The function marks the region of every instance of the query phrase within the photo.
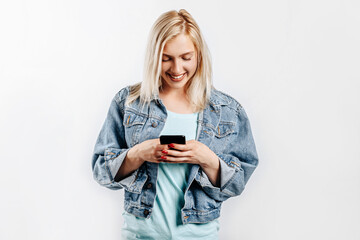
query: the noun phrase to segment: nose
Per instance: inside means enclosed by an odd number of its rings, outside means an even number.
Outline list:
[[[181,74],[183,69],[181,61],[177,59],[174,59],[171,69],[172,74]]]

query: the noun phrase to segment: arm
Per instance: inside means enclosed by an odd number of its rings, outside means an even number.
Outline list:
[[[234,140],[234,143],[229,151],[222,153],[215,153],[218,158],[220,167],[219,171],[220,179],[220,186],[216,185],[212,173],[208,174],[209,170],[202,168],[199,171],[195,179],[203,188],[206,193],[214,199],[218,201],[223,201],[231,197],[239,195],[243,191],[248,180],[257,166],[258,164],[258,158],[255,145],[252,134],[249,121],[244,109],[240,105],[238,109],[237,130],[238,134]],[[215,172],[214,167],[212,172]]]
[[[142,161],[138,158],[136,156],[138,155],[134,154],[134,150],[135,152],[137,144],[136,146],[135,146],[129,150],[116,175],[114,179],[116,183],[117,182],[118,182],[129,176],[137,169],[142,165],[144,161]]]
[[[139,165],[133,165],[132,168],[128,167],[132,164],[131,158],[126,158],[129,151],[125,138],[125,132],[123,124],[123,115],[118,95],[122,93],[120,91],[112,100],[107,116],[97,139],[94,149],[92,160],[92,170],[94,179],[101,185],[111,189],[134,189],[134,181],[139,170]],[[123,162],[127,164],[123,166],[122,173],[123,173],[121,181],[115,181],[114,177],[118,174],[119,169]]]
[[[221,169],[220,165],[221,166],[219,158],[214,154],[214,157],[211,157],[207,163],[208,164],[200,164],[200,166],[205,173],[208,178],[208,179],[212,185],[219,188],[220,186]]]

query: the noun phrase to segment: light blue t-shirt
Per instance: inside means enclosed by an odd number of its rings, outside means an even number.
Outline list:
[[[184,193],[186,189],[188,176],[189,175],[190,165],[186,163],[159,163],[157,184],[156,185],[156,196],[152,213],[149,219],[140,218],[123,211],[124,224],[122,228],[122,239],[137,239],[176,240],[189,240],[193,239],[200,240],[212,240],[218,239],[219,221],[216,219],[208,223],[196,223],[182,224],[181,217],[181,210],[184,205]],[[181,114],[172,112],[167,110],[168,116],[163,129],[160,135],[185,135],[187,141],[196,138],[197,123],[198,113],[188,114]]]

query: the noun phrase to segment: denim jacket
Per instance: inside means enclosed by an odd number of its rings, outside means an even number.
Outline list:
[[[257,166],[258,158],[248,118],[243,107],[233,98],[215,89],[212,89],[209,103],[205,109],[199,112],[196,140],[206,145],[217,155],[220,162],[220,187],[213,186],[208,177],[198,164],[191,164],[187,187],[184,195],[185,203],[181,211],[183,224],[190,223],[206,223],[219,217],[222,202],[227,199],[241,194],[249,178]],[[156,185],[158,169],[158,163],[145,162],[136,170],[132,174],[118,182],[113,180],[129,149],[135,145],[149,139],[159,138],[160,133],[164,126],[167,116],[167,111],[159,96],[154,96],[149,105],[144,108],[140,107],[139,98],[129,106],[125,106],[125,102],[130,90],[129,86],[120,90],[113,98],[104,123],[95,144],[92,162],[93,178],[101,185],[114,190],[125,188],[124,201],[125,211],[138,217],[147,218],[151,215],[156,194]]]

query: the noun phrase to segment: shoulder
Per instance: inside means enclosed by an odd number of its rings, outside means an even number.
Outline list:
[[[233,97],[228,94],[214,88],[213,88],[211,92],[210,102],[214,105],[221,105],[227,108],[233,109],[234,110],[238,112],[243,108],[241,104]]]
[[[239,121],[237,121],[240,125],[245,124],[249,121],[247,114],[245,110],[241,104],[233,97],[221,91],[214,89],[212,91],[212,101],[218,103],[218,105],[222,105],[223,114],[222,114],[225,118],[230,119],[236,119]]]
[[[113,99],[119,104],[120,104],[125,101],[129,94],[131,89],[131,86],[129,85],[125,87],[124,87],[118,91],[115,95]]]
[[[128,85],[119,90],[115,95],[112,100],[112,102],[122,111],[120,112],[124,112],[125,108],[130,106],[130,102],[131,103],[131,107],[136,109],[140,108],[138,96],[135,94],[139,93],[140,89],[141,83],[137,83],[132,85]],[[133,102],[135,101],[136,103]]]
[[[117,104],[122,104],[123,106],[129,96],[132,97],[132,95],[140,90],[141,83],[137,83],[132,85],[126,85],[128,86],[124,87],[118,91],[115,95],[113,99]]]
[[[118,91],[112,99],[110,108],[118,109],[115,111],[118,111],[123,112],[124,108],[124,104],[127,97],[129,93],[129,86],[126,86]]]

